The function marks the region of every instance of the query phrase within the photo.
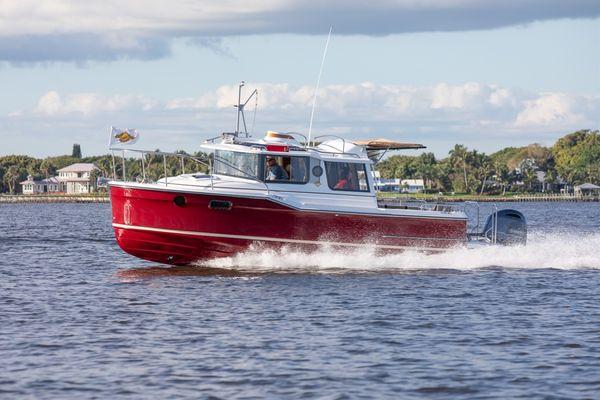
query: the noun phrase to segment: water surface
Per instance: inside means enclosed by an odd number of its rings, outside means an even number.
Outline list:
[[[513,203],[528,216],[532,232],[527,247],[463,250],[429,256],[415,253],[378,257],[368,251],[341,253],[326,248],[310,254],[257,251],[193,267],[167,268],[125,255],[114,242],[108,204],[0,204],[0,397],[5,398],[217,398],[466,398],[598,398],[600,391],[600,203]]]

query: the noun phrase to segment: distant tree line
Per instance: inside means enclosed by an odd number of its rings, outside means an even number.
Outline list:
[[[522,147],[508,147],[489,155],[472,150],[463,145],[457,144],[449,152],[447,157],[439,160],[431,153],[425,153],[418,156],[392,156],[381,162],[377,168],[383,178],[423,179],[425,187],[431,191],[466,193],[504,193],[508,191],[518,191],[531,192],[540,187],[538,172],[543,172],[545,190],[552,191],[564,184],[575,185],[588,182],[600,185],[600,136],[598,131],[580,130],[562,137],[551,147],[545,147],[539,144],[533,144]]]
[[[539,184],[537,171],[543,171],[548,190],[558,187],[559,182],[574,185],[588,182],[600,185],[600,135],[598,131],[582,130],[563,136],[551,147],[534,144],[522,147],[509,147],[488,155],[458,144],[451,149],[447,157],[439,160],[431,153],[424,153],[418,156],[392,156],[376,165],[383,178],[423,179],[427,190],[462,193],[503,193],[507,191],[535,191]],[[32,175],[36,180],[56,176],[56,171],[74,163],[93,163],[101,170],[96,172],[93,181],[99,176],[111,178],[114,172],[118,178],[122,178],[123,158],[115,156],[115,172],[112,165],[112,155],[82,157],[80,144],[74,144],[71,156],[67,155],[38,159],[23,155],[12,155],[0,157],[0,193],[18,193],[20,189],[19,182],[26,180],[28,175]],[[156,154],[147,154],[142,160],[139,156],[125,158],[125,170],[128,180],[141,180],[143,175],[153,182],[165,176],[163,157]],[[186,172],[207,172],[207,168],[185,157],[183,167],[179,157],[166,157],[167,176],[179,174],[184,168]],[[191,155],[207,163],[209,159],[205,153],[197,152]],[[183,150],[177,154],[188,155]]]

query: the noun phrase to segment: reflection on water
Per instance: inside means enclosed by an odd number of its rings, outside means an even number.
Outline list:
[[[165,266],[151,266],[153,267],[131,268],[118,270],[115,274],[118,278],[126,281],[166,277],[185,276],[217,276],[230,277],[249,276],[251,274],[230,269],[198,266],[175,266],[171,267]]]

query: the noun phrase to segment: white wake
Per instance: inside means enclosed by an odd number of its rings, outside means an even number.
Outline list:
[[[313,252],[304,252],[285,248],[277,251],[260,248],[252,248],[233,257],[211,260],[200,265],[209,267],[230,269],[241,271],[268,272],[306,272],[321,273],[344,272],[376,272],[445,269],[470,270],[491,267],[498,267],[514,269],[600,269],[600,234],[577,235],[573,234],[530,234],[527,246],[492,246],[473,249],[459,248],[436,254],[427,254],[411,251],[390,255],[378,255],[373,249],[347,251],[331,248],[323,248]]]

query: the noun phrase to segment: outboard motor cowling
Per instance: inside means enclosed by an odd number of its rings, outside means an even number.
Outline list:
[[[484,227],[483,234],[486,240],[491,243],[506,245],[526,244],[527,238],[527,229],[525,216],[521,212],[511,209],[504,209],[493,213],[488,217]]]

